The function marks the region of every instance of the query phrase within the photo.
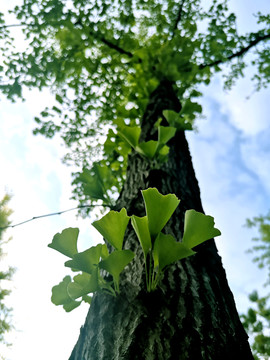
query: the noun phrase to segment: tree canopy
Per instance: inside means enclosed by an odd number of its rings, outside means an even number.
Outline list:
[[[239,77],[243,76],[245,67],[250,63],[254,68],[253,80],[256,90],[268,85],[270,73],[269,53],[270,19],[268,14],[256,14],[259,30],[244,34],[238,34],[236,16],[230,10],[227,1],[214,1],[209,5],[202,5],[199,0],[177,2],[173,1],[118,1],[114,2],[98,1],[72,1],[50,0],[44,1],[24,0],[22,6],[16,6],[12,11],[18,22],[6,25],[1,14],[1,31],[3,62],[1,66],[0,89],[12,100],[23,96],[23,87],[43,89],[48,86],[55,95],[55,104],[45,109],[36,120],[35,134],[42,134],[50,138],[59,133],[67,148],[66,162],[93,169],[75,176],[74,196],[84,204],[86,199],[81,186],[90,175],[98,178],[98,171],[107,172],[102,192],[95,196],[108,203],[112,193],[120,191],[125,177],[127,155],[131,147],[119,133],[128,126],[139,126],[150,94],[163,79],[171,81],[182,104],[180,116],[190,129],[202,109],[198,101],[200,94],[200,83],[209,84],[214,74],[223,70],[224,64],[229,66],[225,81],[225,87],[231,87]],[[17,51],[10,36],[11,26],[20,26],[26,40],[23,51]],[[252,52],[252,57],[244,57],[248,52]],[[106,170],[109,165],[110,173]]]

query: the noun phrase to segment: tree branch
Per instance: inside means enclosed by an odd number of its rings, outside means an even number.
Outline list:
[[[175,35],[175,33],[177,29],[178,25],[181,20],[183,9],[183,7],[185,0],[181,0],[183,1],[180,3],[177,15],[174,26],[172,32],[172,36],[171,38],[172,40]]]
[[[3,29],[15,27],[28,26],[34,26],[34,24],[11,24],[9,25],[2,25],[0,26],[0,30]]]
[[[84,208],[97,207],[101,206],[104,207],[110,207],[107,205],[82,205],[77,207],[76,207],[62,211],[57,212],[53,213],[46,214],[38,216],[35,216],[30,219],[28,219],[19,223],[13,225],[13,224],[7,226],[1,227],[0,226],[0,230],[3,230],[9,228],[13,228],[22,225],[31,221],[46,217],[58,215],[60,215],[67,212],[75,210]]]
[[[238,52],[232,54],[225,59],[223,60],[217,60],[211,63],[207,64],[203,64],[199,65],[199,69],[203,69],[207,67],[212,67],[221,64],[225,63],[237,57],[241,57],[242,56],[246,53],[253,47],[255,46],[262,41],[270,39],[270,33],[265,35],[260,35],[255,39],[250,42],[246,47],[242,47]]]
[[[133,57],[133,54],[130,52],[120,47],[116,44],[108,40],[102,35],[101,35],[97,32],[91,31],[89,34],[94,37],[98,40],[112,49],[116,50],[118,52],[123,55],[126,55],[131,58]],[[29,27],[33,27],[37,25],[35,24],[11,24],[9,25],[2,25],[0,26],[0,30],[14,27],[22,27],[24,26]],[[74,25],[82,25],[79,21]]]
[[[117,45],[106,39],[103,35],[101,37],[98,33],[90,32],[90,35],[94,36],[95,38],[99,40],[110,48],[115,50],[121,54],[126,55],[131,58],[133,57],[133,54],[130,52],[125,50]]]

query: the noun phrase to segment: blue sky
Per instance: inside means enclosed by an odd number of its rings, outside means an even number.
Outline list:
[[[203,105],[205,118],[197,121],[198,132],[189,133],[188,137],[196,173],[199,181],[205,212],[215,217],[216,225],[222,232],[222,236],[216,240],[239,311],[244,311],[248,305],[247,296],[254,288],[261,288],[265,280],[265,271],[257,269],[245,252],[252,244],[250,239],[257,233],[243,227],[246,218],[266,212],[270,206],[270,146],[269,89],[253,94],[249,100],[245,99],[254,91],[252,85],[248,79],[241,80],[233,90],[227,93],[223,92],[221,76],[217,76],[211,86],[204,89]],[[41,219],[9,230],[6,236],[12,236],[13,239],[6,248],[8,254],[3,263],[18,267],[11,285],[12,293],[8,304],[14,308],[13,319],[16,330],[10,334],[9,340],[14,344],[10,350],[0,348],[0,354],[6,354],[7,360],[17,360],[27,358],[28,360],[67,359],[75,343],[87,312],[87,306],[83,306],[69,314],[50,303],[51,287],[59,282],[67,272],[63,265],[64,259],[61,255],[47,248],[54,234],[70,226],[80,228],[80,243],[82,247],[89,246],[99,240],[97,233],[91,226],[91,220],[76,219],[75,211],[59,216]],[[69,200],[71,193],[71,170],[60,162],[65,150],[57,140],[49,140],[31,135],[34,124],[33,119],[50,101],[50,93],[46,91],[41,94],[37,92],[27,92],[27,102],[12,104],[2,98],[0,105],[0,161],[2,170],[0,180],[0,197],[6,188],[14,194],[10,205],[14,211],[12,221],[16,223],[34,216],[67,209],[78,204]],[[241,7],[240,20],[243,29],[251,24],[247,13],[253,13],[254,1],[237,1],[237,6]],[[262,7],[266,5],[267,1],[261,1],[257,4]]]
[[[230,92],[226,94],[222,91],[222,80],[217,76],[212,86],[205,90],[205,95],[203,100],[205,119],[197,121],[198,131],[188,134],[189,141],[195,169],[200,185],[203,204],[206,213],[213,214],[217,225],[222,232],[222,236],[216,240],[227,274],[229,282],[235,296],[238,309],[242,312],[248,304],[246,295],[265,281],[265,271],[257,269],[251,261],[252,256],[244,252],[252,246],[251,239],[257,232],[244,227],[246,219],[260,214],[264,214],[269,210],[270,198],[269,175],[270,171],[270,149],[269,145],[270,125],[268,114],[268,102],[264,100],[270,90],[265,90],[260,94],[255,94],[248,101],[246,97],[253,85],[247,80],[243,80],[245,87],[241,82]],[[260,109],[260,113],[256,115],[256,109]]]

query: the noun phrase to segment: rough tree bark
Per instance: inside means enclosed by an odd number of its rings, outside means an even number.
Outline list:
[[[178,360],[188,360],[253,359],[244,330],[238,316],[233,297],[228,285],[223,267],[213,239],[197,247],[197,254],[171,266],[166,272],[160,288],[152,293],[146,293],[141,254],[136,236],[130,226],[127,230],[125,241],[125,247],[136,251],[139,255],[126,270],[121,278],[121,293],[117,298],[101,293],[94,296],[85,324],[82,328],[78,341],[69,360]],[[166,233],[170,233],[180,240],[183,232],[184,211],[191,208],[203,212],[198,184],[192,165],[192,161],[184,132],[179,132],[169,143],[170,149],[169,160],[160,167],[154,160],[147,159],[133,152],[129,157],[126,182],[117,203],[116,210],[126,207],[129,215],[145,216],[141,190],[154,186],[163,194],[174,193],[181,199],[181,203],[165,228]],[[181,106],[174,92],[173,84],[163,80],[151,96],[142,121],[142,131],[141,140],[154,139],[156,135],[153,125],[165,109],[180,110]]]

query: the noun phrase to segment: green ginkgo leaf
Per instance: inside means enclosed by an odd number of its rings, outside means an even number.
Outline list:
[[[166,144],[172,137],[174,137],[176,130],[176,128],[175,127],[171,127],[167,126],[166,127],[162,126],[159,126],[158,129],[158,142],[162,145]]]
[[[151,188],[142,191],[143,196],[145,204],[149,227],[150,235],[155,238],[158,234],[163,228],[170,218],[178,205],[180,201],[177,197],[173,194],[162,195],[156,188]]]
[[[164,116],[170,125],[178,130],[192,130],[192,125],[188,120],[187,122],[186,118],[178,113],[177,113],[172,110],[164,110],[163,113]]]
[[[92,298],[92,297],[88,295],[84,295],[83,297],[82,295],[82,301],[84,301],[86,303],[91,304]]]
[[[87,294],[92,293],[98,290],[99,289],[98,278],[98,268],[96,268],[96,270],[92,272],[92,276],[86,273],[84,273],[77,275],[73,278],[73,282],[70,282],[67,287],[67,291],[70,297],[74,300]]]
[[[64,229],[61,233],[57,233],[53,238],[52,243],[49,244],[48,247],[52,248],[69,257],[72,258],[74,254],[78,253],[77,248],[77,241],[79,232],[79,228],[66,228],[68,229]]]
[[[134,149],[138,152],[151,159],[152,158],[153,158],[156,153],[159,144],[157,141],[151,140],[146,142],[142,142]]]
[[[162,156],[167,156],[169,153],[170,148],[166,145],[164,145],[159,151],[159,155]]]
[[[56,305],[62,305],[67,304],[72,301],[72,300],[67,291],[67,288],[68,286],[71,282],[71,278],[70,276],[66,276],[60,283],[52,288],[52,292],[51,301]]]
[[[119,136],[123,139],[130,145],[135,149],[138,144],[141,131],[141,128],[136,126],[132,127],[127,126],[123,126],[120,131],[118,131]]]
[[[125,207],[119,212],[111,211],[99,220],[92,223],[92,224],[109,243],[117,250],[121,250],[123,244],[124,236],[130,217],[128,216]]]
[[[74,255],[72,260],[65,262],[65,266],[69,267],[73,269],[82,271],[87,273],[90,274],[94,271],[98,264],[100,260],[103,245],[102,244],[98,244],[98,245],[91,247],[88,249],[82,252],[78,253]]]
[[[101,256],[102,260],[103,260],[109,256],[109,252],[106,244],[103,244],[102,247],[101,252]]]
[[[163,269],[174,262],[190,256],[196,253],[182,243],[177,242],[172,235],[166,235],[160,232],[155,241],[153,251],[154,264],[154,268],[158,268],[160,272]]]
[[[132,225],[136,233],[142,247],[145,257],[151,249],[152,247],[150,234],[148,224],[148,220],[147,216],[143,217],[138,217],[134,215],[132,215],[131,220]]]
[[[104,197],[104,187],[102,181],[98,178],[97,174],[92,174],[88,169],[84,169],[83,171],[78,178],[77,181],[82,183],[83,190],[84,194],[89,196],[93,199],[98,200],[98,199],[105,200],[107,199]]]
[[[113,252],[106,258],[107,259],[101,261],[99,265],[99,267],[105,270],[113,276],[115,282],[119,285],[119,276],[120,274],[127,265],[131,262],[135,255],[131,250],[117,250]]]
[[[185,214],[184,233],[183,238],[183,242],[187,247],[192,248],[200,244],[205,241],[217,236],[221,235],[221,232],[216,228],[214,228],[214,218],[212,217],[196,211],[192,209],[193,210],[187,210]]]
[[[176,112],[172,110],[164,110],[163,113],[163,115],[171,126],[175,126],[175,124],[177,121],[179,117],[179,113]]]
[[[63,305],[63,307],[66,312],[70,312],[79,306],[80,306],[81,302],[82,301],[78,301],[72,300],[72,301],[68,303]]]

